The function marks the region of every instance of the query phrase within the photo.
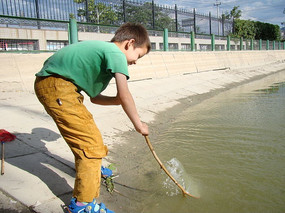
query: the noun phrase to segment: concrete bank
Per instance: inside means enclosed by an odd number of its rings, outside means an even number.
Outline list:
[[[247,68],[259,67],[273,63],[283,63],[285,59],[285,50],[276,50],[272,51],[251,51],[221,52],[152,52],[139,60],[136,66],[130,66],[131,81],[149,79],[157,79],[186,74],[229,69],[230,70],[235,70]],[[10,89],[29,91],[33,90],[34,73],[38,72],[47,58],[53,54],[51,53],[27,54],[0,53],[0,59],[1,63],[0,70],[0,78],[1,80],[0,89],[9,87]]]
[[[54,123],[45,112],[33,93],[33,87],[34,73],[40,69],[44,60],[52,54],[46,53],[42,54],[0,54],[1,65],[0,70],[0,110],[1,116],[0,127],[17,135],[17,140],[5,144],[5,174],[0,177],[0,190],[9,195],[19,202],[38,212],[63,212],[62,205],[70,200],[74,179],[73,156],[61,137]],[[205,94],[212,91],[226,88],[235,83],[237,84],[277,72],[285,68],[285,51],[252,51],[248,52],[198,52],[194,53],[182,52],[153,52],[141,59],[137,65],[129,67],[132,81],[129,82],[129,87],[132,92],[142,119],[146,122],[153,122],[158,114],[178,104],[180,99],[199,94]],[[112,146],[116,143],[125,143],[120,139],[114,136],[122,132],[133,130],[132,125],[120,107],[107,107],[92,105],[86,97],[85,103],[92,113],[106,143],[110,149],[109,156],[104,160],[105,164],[117,159],[112,159]],[[102,186],[102,195],[100,199],[111,209],[119,211],[116,195],[110,196]],[[111,83],[105,94],[116,94],[114,83]]]

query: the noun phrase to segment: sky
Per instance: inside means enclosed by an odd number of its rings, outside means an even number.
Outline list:
[[[240,1],[234,0],[217,0],[222,3],[219,6],[219,15],[226,12],[230,12],[234,6],[238,6],[242,13],[241,19],[264,22],[267,23],[276,24],[282,27],[281,23],[285,21],[285,15],[283,12],[285,8],[285,0],[238,0]],[[157,4],[174,6],[176,3],[178,8],[182,8],[191,11],[195,8],[197,13],[204,14],[209,14],[210,11],[213,16],[217,16],[217,7],[215,6],[216,0],[155,0],[154,2]]]

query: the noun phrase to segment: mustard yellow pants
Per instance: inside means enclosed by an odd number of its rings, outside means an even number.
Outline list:
[[[95,123],[91,114],[83,104],[83,96],[77,92],[77,87],[72,83],[60,77],[54,76],[48,77],[37,77],[35,81],[35,93],[47,112],[54,120],[61,134],[71,149],[75,157],[75,163],[76,175],[73,194],[73,197],[76,197],[78,201],[85,202],[91,202],[94,198],[98,197],[100,192],[101,170],[101,166],[102,158],[106,156],[108,151],[107,148],[103,143],[102,136]]]

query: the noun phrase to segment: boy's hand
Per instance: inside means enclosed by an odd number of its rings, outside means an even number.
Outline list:
[[[137,132],[141,133],[144,137],[145,136],[149,135],[148,125],[147,124],[142,122],[142,124],[139,128],[135,127]]]

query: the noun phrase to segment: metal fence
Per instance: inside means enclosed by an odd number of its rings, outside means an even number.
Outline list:
[[[13,28],[20,28],[35,29],[39,29],[46,30],[44,29],[55,30],[63,30],[67,31],[68,27],[68,21],[59,21],[44,19],[27,18],[17,17],[4,16],[0,15],[0,27]]]
[[[69,44],[69,31],[70,21],[63,21],[40,19],[5,16],[0,15],[0,52],[13,51],[55,51]],[[248,40],[240,38],[234,38],[226,36],[217,36],[205,34],[198,34],[186,32],[182,32],[168,31],[167,36],[169,37],[168,50],[171,51],[225,51],[229,50],[233,51],[242,50],[272,50],[285,49],[285,42],[271,41]],[[78,22],[77,25],[77,30],[79,34],[78,40],[86,40],[88,36],[92,35],[92,39],[109,40],[115,32],[118,26],[106,25],[100,25],[92,23]],[[165,46],[163,42],[164,32],[163,30],[157,30],[149,29],[148,32],[151,37],[156,37],[152,43],[152,50],[164,50]]]
[[[226,20],[220,17],[215,17],[210,14],[198,14],[193,8],[193,11],[189,11],[181,8],[183,5],[168,6],[156,4],[154,0],[150,1],[118,0],[119,1],[111,0],[87,0],[82,3],[76,3],[72,0],[1,0],[0,7],[0,15],[21,17],[41,19],[68,21],[71,14],[77,21],[81,22],[94,23],[108,25],[116,25],[118,26],[125,22],[131,22],[135,21],[144,24],[148,29],[161,30],[167,28],[171,31],[176,31],[189,32],[194,31],[195,33],[212,34],[227,36],[232,31],[233,27],[233,20]],[[107,16],[108,13],[110,17]]]

